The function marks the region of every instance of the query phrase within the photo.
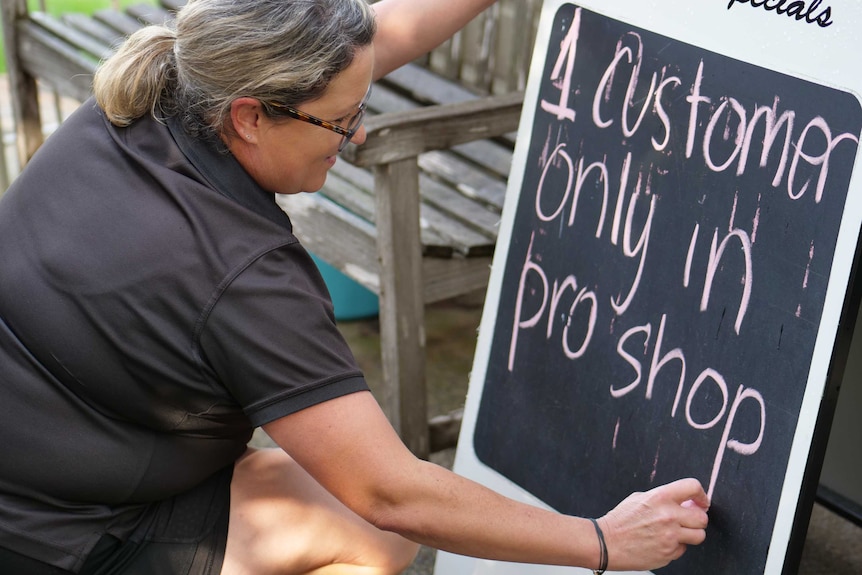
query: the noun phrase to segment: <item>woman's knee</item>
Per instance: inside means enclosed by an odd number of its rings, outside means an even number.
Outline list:
[[[293,460],[281,450],[250,450],[236,465],[232,487],[231,522],[229,526],[226,564],[249,566],[248,561],[254,562],[254,573],[317,573],[314,568],[322,568],[318,573],[350,573],[350,565],[357,566],[356,572],[385,575],[401,573],[414,561],[419,546],[395,534],[379,530],[356,515],[327,492]],[[327,564],[335,570],[327,570]],[[233,572],[226,567],[225,573]]]
[[[387,570],[383,573],[395,575],[399,574],[406,570],[414,561],[419,550],[419,545],[402,537],[401,540],[394,550],[391,552],[386,565],[382,567]]]

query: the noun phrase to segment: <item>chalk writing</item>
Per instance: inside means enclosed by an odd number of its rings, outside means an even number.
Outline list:
[[[705,572],[761,572],[808,372],[862,124],[862,109],[853,95],[759,68],[566,5],[557,15],[534,108],[533,124],[500,294],[500,304],[474,439],[476,454],[484,462],[558,509],[586,515],[602,513],[630,492],[685,476],[698,476],[713,499],[715,512],[706,546],[668,567],[668,573]],[[776,13],[796,15],[801,8],[771,2]],[[814,21],[818,4],[807,5]]]
[[[773,11],[778,15],[782,15],[793,18],[798,21],[804,21],[809,24],[815,23],[819,26],[824,28],[829,26],[833,23],[831,19],[831,7],[827,6],[817,13],[817,11],[823,0],[813,0],[809,5],[806,1],[794,0],[730,0],[727,6],[728,10],[736,4],[748,4],[752,7],[756,8],[760,7],[767,11]]]
[[[572,69],[576,55],[577,37],[580,27],[580,23],[576,21],[575,25],[571,26],[568,33],[562,43],[560,53],[551,76],[551,81],[560,81],[561,70],[564,62],[566,66],[566,71],[562,78],[562,83],[560,86],[560,101],[556,105],[542,100],[541,104],[542,108],[549,112],[556,114],[557,119],[565,119],[574,120],[574,110],[568,107],[568,101],[570,90]],[[580,19],[580,12],[575,16]]]
[[[776,188],[786,177],[788,198],[799,201],[810,187],[811,175],[797,188],[793,187],[801,166],[819,167],[814,202],[821,203],[828,176],[830,156],[841,142],[858,143],[858,137],[846,132],[834,136],[828,123],[820,116],[810,119],[797,137],[794,131],[797,114],[795,110],[779,110],[780,98],[775,94],[771,106],[754,106],[750,113],[739,99],[726,95],[715,98],[703,94],[704,63],[702,59],[684,97],[690,108],[685,135],[685,158],[692,159],[700,137],[704,164],[711,172],[724,172],[734,165],[737,177],[744,175],[755,143],[761,147],[758,168],[765,168],[782,131],[785,139],[779,147],[780,159],[771,183]],[[662,100],[666,89],[672,92],[685,83],[679,76],[665,76],[669,67],[663,66],[661,81],[656,71],[652,73],[646,94],[640,93],[640,110],[634,123],[629,118],[641,72],[644,48],[641,35],[630,31],[620,39],[615,52],[593,93],[591,119],[597,128],[610,129],[618,120],[623,141],[636,135],[649,109],[658,116],[662,133],[661,139],[651,136],[652,145],[658,153],[666,150],[675,130]],[[567,143],[560,142],[546,159],[535,196],[535,214],[540,221],[550,222],[563,216],[568,206],[566,226],[574,226],[582,191],[589,185],[600,188],[601,204],[594,237],[601,238],[608,209],[611,173],[604,159],[586,163],[584,155],[575,161],[567,151]],[[628,151],[619,169],[619,186],[609,241],[617,246],[623,211],[626,215],[623,229],[622,254],[628,258],[638,258],[637,271],[625,296],[618,294],[610,299],[615,315],[623,315],[631,304],[643,275],[658,197],[652,194],[648,183],[640,190],[645,168],[641,167],[638,186],[631,193],[624,209],[633,155]],[[716,227],[710,245],[699,311],[707,310],[713,285],[731,241],[737,241],[744,264],[741,295],[733,330],[739,335],[750,301],[754,276],[752,253],[753,237],[743,229],[733,228],[721,239]],[[541,266],[531,259],[532,239],[519,284],[508,364],[513,369],[520,330],[537,326],[548,298],[548,278]],[[581,9],[577,9],[549,79],[561,91],[558,104],[541,99],[540,108],[560,121],[575,122],[575,111],[568,107],[581,20]],[[542,280],[542,301],[535,313],[526,319],[521,317],[527,294],[524,281],[529,273],[536,273]],[[628,67],[628,80],[617,118],[603,111],[603,103],[610,101],[613,92],[612,81],[624,65]],[[569,275],[559,287],[555,279],[546,333],[550,339],[553,319],[564,288],[576,290],[577,282]],[[689,286],[700,225],[696,222],[685,260],[683,286]],[[632,242],[637,203],[648,197],[649,209],[636,242]],[[565,184],[546,191],[546,179],[551,169],[564,171]],[[596,295],[590,291],[591,310],[588,337],[595,327]],[[581,357],[590,343],[587,336],[575,354],[566,349],[568,358]],[[700,136],[702,107],[708,107],[708,118]],[[583,288],[570,308],[570,314],[585,297]],[[620,390],[611,389],[614,396],[627,393],[636,382]],[[726,157],[717,161],[714,146],[723,149]],[[632,356],[618,348],[625,359],[632,363]],[[755,141],[759,126],[763,132],[762,140]],[[734,197],[731,225],[737,208]],[[650,398],[651,380],[645,396]],[[680,385],[672,416],[679,400]],[[720,135],[717,129],[721,124],[725,128]],[[729,153],[725,144],[732,141]]]

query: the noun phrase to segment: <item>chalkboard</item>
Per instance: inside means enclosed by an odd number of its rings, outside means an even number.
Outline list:
[[[855,322],[859,291],[848,290],[860,230],[858,161],[862,106],[853,91],[778,67],[701,46],[601,12],[605,4],[549,2],[545,6],[507,201],[481,332],[455,470],[506,492],[568,514],[599,517],[630,493],[689,476],[700,479],[713,501],[707,542],[659,572],[663,574],[780,572],[786,565],[786,552],[809,459],[814,432],[827,433],[831,407],[819,401],[844,365],[832,360],[840,320]],[[761,13],[826,32],[840,13],[814,1],[792,13]],[[437,573],[483,573],[482,563],[451,562],[441,555]],[[753,10],[754,5],[721,1],[721,10]],[[645,2],[667,8],[675,3]]]

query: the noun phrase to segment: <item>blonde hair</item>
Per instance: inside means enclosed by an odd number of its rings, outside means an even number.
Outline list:
[[[191,135],[213,139],[229,126],[230,103],[238,97],[254,97],[266,103],[294,106],[320,97],[334,77],[350,65],[357,50],[371,43],[375,32],[373,13],[365,0],[190,0],[179,12],[171,26],[148,26],[131,35],[117,51],[98,68],[94,80],[94,94],[99,105],[114,125],[126,126],[148,113],[157,118],[178,115]],[[278,108],[265,106],[267,113],[278,116]]]

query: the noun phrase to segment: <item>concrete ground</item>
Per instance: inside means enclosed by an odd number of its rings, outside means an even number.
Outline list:
[[[429,416],[447,413],[463,406],[481,312],[482,294],[468,296],[430,306],[427,315],[427,371],[430,390],[428,399]],[[862,575],[862,528],[815,503],[799,571],[800,575]],[[376,318],[342,322],[341,326],[373,390],[379,384],[381,371],[379,329]],[[5,188],[5,182],[12,180],[18,171],[14,151],[14,136],[6,77],[0,74],[0,127],[5,154],[0,154],[0,194]],[[66,114],[77,105],[69,101],[56,102],[47,92],[42,100],[43,122],[49,130],[58,123],[56,109],[60,109],[60,115]],[[423,548],[407,575],[428,575],[432,574],[435,554],[432,549]],[[432,455],[432,462],[451,468],[454,449]],[[260,445],[272,444],[264,434],[258,434],[253,441]]]

